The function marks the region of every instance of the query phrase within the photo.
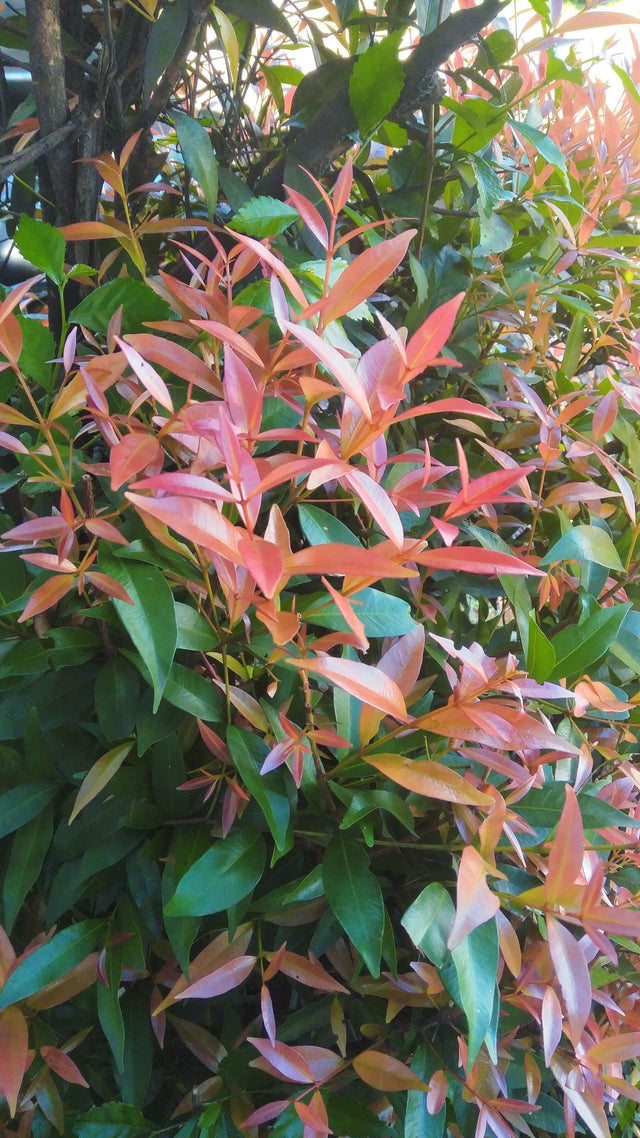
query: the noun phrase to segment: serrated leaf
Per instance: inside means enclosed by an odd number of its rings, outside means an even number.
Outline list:
[[[383,121],[394,106],[402,90],[404,79],[402,64],[398,58],[398,50],[401,33],[392,33],[372,45],[357,58],[349,82],[349,100],[357,121],[361,137],[364,139],[379,123]],[[381,75],[385,79],[381,83]]]
[[[86,296],[69,314],[70,323],[82,324],[94,332],[106,334],[110,319],[118,309],[122,307],[122,322],[121,331],[123,335],[135,334],[144,331],[144,323],[163,320],[170,318],[171,306],[146,283],[132,278],[121,278],[99,286]]]
[[[15,244],[25,258],[43,272],[58,285],[62,283],[64,272],[65,240],[61,232],[52,225],[22,214],[14,236]]]
[[[259,196],[248,201],[238,210],[228,224],[229,229],[261,239],[281,233],[292,224],[299,220],[299,215],[297,210],[283,202],[267,196]]]

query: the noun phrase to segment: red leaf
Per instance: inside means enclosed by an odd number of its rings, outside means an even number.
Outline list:
[[[326,225],[318,209],[310,201],[297,191],[285,185],[284,187],[291,203],[300,215],[304,223],[314,235],[324,249],[328,250],[329,239]]]
[[[238,544],[243,532],[236,529],[221,513],[216,507],[209,503],[176,496],[168,496],[160,499],[147,497],[127,491],[125,496],[141,514],[149,514],[193,543],[212,550],[236,564],[242,564],[242,559],[238,551]]]
[[[66,1081],[66,1082],[88,1087],[89,1085],[81,1073],[74,1061],[65,1053],[57,1048],[50,1046],[41,1046],[40,1053],[48,1067]]]
[[[28,1026],[22,1011],[15,1005],[7,1008],[0,1013],[0,1084],[8,1105],[11,1118],[15,1116],[22,1079],[29,1064]]]
[[[504,491],[535,470],[535,465],[526,466],[492,472],[474,479],[464,486],[447,507],[445,511],[445,518],[457,517],[475,510],[480,506],[499,502]]]
[[[165,382],[151,364],[143,358],[137,350],[116,335],[115,340],[123,353],[131,369],[142,384],[146,391],[162,406],[173,413],[173,405],[171,397]]]
[[[131,432],[112,448],[110,455],[111,487],[114,491],[153,462],[162,454],[161,449],[155,436],[140,432]]]
[[[257,1126],[270,1121],[279,1116],[290,1104],[288,1099],[275,1101],[253,1111],[243,1122],[239,1124],[242,1129],[252,1126]]]
[[[253,1044],[267,1062],[286,1080],[305,1083],[315,1083],[314,1076],[307,1062],[296,1049],[279,1042],[274,1043],[254,1037],[247,1037],[249,1043]]]
[[[49,579],[36,589],[29,599],[22,613],[18,619],[18,623],[22,623],[36,615],[49,609],[59,602],[74,586],[74,578],[69,575],[60,575]]]
[[[395,682],[374,667],[357,661],[327,656],[301,660],[287,658],[286,662],[293,666],[322,676],[330,682],[365,703],[404,722],[408,719],[403,695]]]
[[[221,965],[208,974],[193,982],[174,998],[176,999],[199,998],[213,998],[236,988],[246,979],[253,969],[257,958],[249,955],[241,955]]]
[[[569,1036],[574,1046],[578,1045],[591,1010],[591,985],[588,966],[581,946],[566,927],[552,916],[547,916],[547,931],[550,954],[564,1001],[568,1022]]]
[[[472,547],[456,546],[458,547],[430,549],[418,553],[412,558],[417,562],[426,566],[433,570],[452,570],[487,575],[499,574],[545,576],[543,572],[514,555]]]
[[[118,582],[108,575],[97,571],[91,571],[86,574],[87,579],[106,595],[124,601],[125,603],[134,604],[134,602],[122,585]]]
[[[215,375],[199,356],[173,341],[147,333],[140,333],[127,336],[127,341],[149,361],[167,369],[184,380],[201,388],[214,395],[220,396],[220,385]]]
[[[441,349],[446,342],[450,334],[461,303],[464,297],[464,293],[459,293],[449,301],[435,310],[424,322],[407,343],[406,350],[408,365],[412,371],[421,371],[435,362]]]
[[[325,324],[338,319],[354,309],[363,301],[372,296],[391,275],[404,258],[416,230],[407,231],[367,249],[347,265],[328,294],[323,310],[323,319]]]
[[[392,559],[388,554],[388,546],[377,546],[367,549],[354,545],[338,543],[329,543],[298,551],[285,559],[285,568],[290,575],[298,575],[315,573],[336,576],[345,576],[378,580],[386,577],[401,578],[416,577],[416,572]]]
[[[555,836],[552,843],[548,861],[548,871],[545,883],[545,891],[549,904],[562,904],[564,895],[570,891],[581,871],[584,852],[584,833],[580,810],[574,789],[567,783],[565,787],[565,803]]]

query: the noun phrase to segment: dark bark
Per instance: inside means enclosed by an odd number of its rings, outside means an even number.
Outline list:
[[[439,96],[438,71],[454,51],[474,39],[485,26],[493,20],[503,6],[503,0],[485,0],[480,5],[456,13],[448,18],[433,31],[423,37],[404,65],[404,85],[390,117],[405,117],[429,103],[438,102]],[[322,104],[306,127],[292,134],[281,159],[257,185],[257,192],[282,197],[285,166],[290,168],[292,164],[307,170],[316,177],[321,176],[335,160],[352,145],[352,136],[358,125],[349,100],[349,79],[345,78]]]
[[[62,45],[59,0],[26,0],[26,9],[29,51],[38,118],[42,135],[47,136],[65,126],[69,118],[66,84],[65,60]],[[65,225],[74,220],[75,187],[74,144],[67,134],[40,162],[39,174],[45,195],[54,202],[55,208],[51,209],[43,200],[43,209],[55,225]]]

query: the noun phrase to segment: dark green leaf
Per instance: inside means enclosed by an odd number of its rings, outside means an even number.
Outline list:
[[[96,679],[95,694],[96,713],[102,730],[108,742],[114,742],[125,739],[133,733],[139,701],[139,680],[137,670],[123,657],[118,655],[109,658],[102,667]]]
[[[385,916],[381,889],[378,880],[370,870],[369,859],[363,847],[353,837],[337,832],[332,838],[325,852],[322,869],[325,894],[335,916],[363,958],[372,976],[379,977]]]
[[[55,370],[52,362],[56,355],[56,350],[53,336],[49,329],[42,322],[18,313],[16,317],[22,334],[22,346],[19,358],[19,366],[23,373],[33,379],[42,387],[49,392],[55,376]]]
[[[189,11],[186,4],[178,3],[163,5],[149,32],[144,60],[142,101],[147,103],[157,81],[171,62],[177,45],[180,41],[188,19]]]
[[[556,653],[553,645],[538,625],[532,614],[529,618],[529,634],[526,654],[527,670],[536,682],[543,683],[552,675],[556,662]]]
[[[439,882],[432,882],[419,895],[403,915],[401,922],[414,944],[438,967],[442,966],[449,953],[447,942],[455,916],[455,906],[449,894]]]
[[[14,235],[15,242],[22,255],[58,285],[62,284],[64,273],[65,241],[60,231],[51,225],[23,214]]]
[[[191,175],[199,185],[205,197],[209,218],[213,219],[217,207],[218,189],[218,173],[217,162],[209,133],[199,121],[184,113],[174,110],[172,116],[185,164],[189,169]]]
[[[177,644],[177,629],[173,597],[164,574],[154,566],[140,562],[128,561],[108,554],[103,548],[100,559],[101,568],[123,586],[134,603],[130,604],[114,598],[113,603],[125,628],[149,671],[154,691],[154,712],[157,710],[166,687]]]
[[[57,784],[45,780],[34,782],[25,782],[0,795],[0,838],[17,830],[38,816],[52,799],[58,788]]]
[[[175,608],[178,639],[177,648],[191,651],[214,651],[218,646],[216,633],[207,620],[192,606],[179,602],[175,602]]]
[[[277,4],[272,0],[219,0],[218,5],[223,12],[236,16],[250,24],[256,24],[260,26],[284,33],[291,41],[296,42],[295,33]]]
[[[336,0],[336,7],[342,28],[351,15],[353,11],[358,5],[358,0]]]
[[[471,932],[460,945],[453,950],[452,955],[458,987],[457,994],[452,990],[451,977],[448,973],[444,983],[465,1012],[469,1030],[467,1070],[473,1065],[492,1022],[499,954],[496,920],[493,918]]]
[[[282,768],[260,775],[260,769],[270,749],[260,738],[246,730],[232,726],[227,731],[226,741],[234,764],[244,784],[261,808],[278,849],[282,852],[289,843],[289,830],[291,809],[284,781],[284,772]]]
[[[169,917],[202,916],[228,909],[249,895],[261,878],[264,867],[266,854],[264,840],[260,834],[244,829],[218,841],[188,869],[180,881],[173,896],[165,907],[165,912]]]
[[[76,306],[69,315],[70,322],[84,325],[92,331],[105,334],[111,318],[118,309],[122,307],[122,335],[148,331],[144,326],[147,322],[166,320],[171,316],[170,305],[148,285],[141,281],[131,278],[121,278],[102,285],[95,289]]]
[[[22,1000],[26,999],[63,976],[83,960],[97,946],[104,929],[103,921],[85,920],[56,933],[51,939],[37,948],[18,965],[8,978],[0,992],[0,1010]]]
[[[46,806],[43,811],[20,828],[14,836],[3,885],[4,926],[9,935],[25,898],[38,878],[45,856],[50,846],[53,830],[53,810]]]
[[[408,1091],[407,1096],[407,1104],[404,1123],[404,1138],[443,1138],[446,1110],[446,1106],[442,1107],[440,1111],[433,1115],[428,1112],[426,1104],[426,1095],[421,1091]],[[411,1068],[424,1082],[428,1083],[431,1077],[440,1066],[437,1055],[422,1042],[416,1050],[411,1063]]]
[[[76,1138],[141,1138],[145,1135],[149,1135],[155,1129],[134,1106],[121,1103],[113,1102],[94,1108],[76,1120],[72,1130]]]
[[[401,33],[391,33],[381,40],[372,44],[367,50],[357,57],[349,82],[349,100],[357,121],[361,137],[365,139],[377,125],[384,120],[397,101],[404,83],[404,72],[398,56],[398,50]]]

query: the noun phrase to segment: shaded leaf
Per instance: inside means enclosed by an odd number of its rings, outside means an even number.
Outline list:
[[[170,917],[202,916],[228,909],[246,897],[254,888],[262,876],[266,854],[264,840],[260,834],[245,829],[218,841],[190,867],[181,879],[177,888],[165,908],[166,915]]]
[[[363,958],[373,977],[379,976],[384,926],[384,907],[381,889],[377,878],[372,874],[366,852],[356,840],[338,831],[334,834],[325,852],[322,868],[322,876],[325,894],[335,916]]]

